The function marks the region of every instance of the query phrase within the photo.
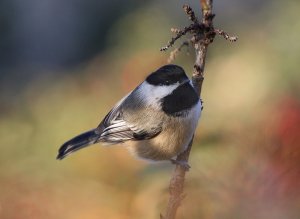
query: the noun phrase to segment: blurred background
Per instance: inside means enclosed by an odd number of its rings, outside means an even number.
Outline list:
[[[0,208],[0,219],[30,219],[100,219],[104,218],[131,219],[147,219],[158,218],[164,212],[168,197],[168,184],[174,168],[170,163],[150,164],[132,158],[122,146],[102,147],[98,145],[85,149],[60,162],[55,159],[59,146],[71,137],[96,126],[116,102],[144,79],[146,75],[166,63],[169,53],[158,51],[171,38],[170,28],[188,25],[188,20],[182,9],[184,3],[190,4],[199,15],[200,10],[199,1],[119,0],[86,1],[74,0],[26,0],[0,0]],[[229,219],[235,218],[280,219],[300,219],[300,76],[299,72],[300,48],[300,1],[288,1],[270,0],[262,1],[228,0],[214,2],[215,26],[240,37],[238,42],[231,44],[220,37],[209,47],[202,96],[204,103],[204,110],[198,127],[190,160],[191,169],[187,175],[185,190],[187,195],[178,211],[178,218]],[[194,57],[191,47],[188,53],[185,48],[173,63],[182,65],[191,76]]]

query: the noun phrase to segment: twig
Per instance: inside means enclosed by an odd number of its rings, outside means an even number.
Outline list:
[[[198,23],[198,21],[197,17],[196,17],[194,12],[190,6],[188,5],[184,5],[183,8],[186,13],[188,16],[189,20],[193,22],[194,23]]]
[[[184,28],[185,29],[181,30],[173,28],[170,30],[173,30],[177,33],[175,37],[171,38],[171,39],[166,46],[163,47],[159,50],[161,51],[165,51],[169,48],[174,45],[175,41],[182,37],[184,35],[189,32],[194,28],[194,24],[193,24],[189,26]]]
[[[202,9],[202,18],[200,23],[194,13],[194,12],[190,6],[184,4],[183,8],[189,19],[193,23],[186,27],[182,30],[176,29],[172,29],[176,36],[172,38],[170,42],[166,46],[161,49],[161,51],[165,51],[174,44],[176,40],[189,33],[193,36],[188,40],[193,43],[195,50],[196,56],[193,70],[192,81],[195,90],[200,97],[201,95],[202,84],[204,79],[204,73],[205,61],[208,47],[210,43],[212,43],[216,34],[223,36],[225,39],[229,39],[231,41],[236,41],[238,37],[231,37],[225,32],[221,30],[214,28],[213,23],[214,14],[212,14],[212,6],[213,0],[200,0],[201,5]],[[175,219],[177,210],[181,203],[184,197],[183,190],[184,186],[185,176],[187,169],[180,165],[176,165],[175,169],[172,176],[169,187],[169,191],[170,195],[165,215],[166,216],[160,215],[160,219]],[[190,142],[188,148],[182,154],[178,155],[176,160],[180,163],[188,163],[190,153],[193,141],[194,136]],[[169,55],[173,60],[180,49],[176,49]]]
[[[172,51],[171,51],[167,62],[170,63],[175,60],[176,57],[184,46],[188,47],[189,45],[189,41],[185,41],[177,48],[176,48]]]
[[[215,33],[221,36],[227,40],[231,41],[229,42],[234,42],[238,40],[238,37],[236,36],[231,36],[224,31],[223,30],[215,29]]]

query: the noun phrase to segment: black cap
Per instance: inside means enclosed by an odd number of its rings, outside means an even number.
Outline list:
[[[183,68],[177,65],[165,65],[154,72],[147,77],[146,80],[149,84],[156,85],[170,85],[174,84],[178,82],[180,83],[188,79],[188,78]]]

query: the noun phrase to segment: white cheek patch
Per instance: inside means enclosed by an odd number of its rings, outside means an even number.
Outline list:
[[[180,84],[179,82],[175,84],[162,86],[158,86],[152,85],[145,81],[140,85],[140,89],[138,91],[140,95],[140,97],[144,99],[146,103],[156,108],[160,109],[160,100],[164,97],[172,93]]]

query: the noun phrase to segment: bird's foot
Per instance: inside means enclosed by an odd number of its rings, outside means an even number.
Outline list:
[[[187,161],[181,161],[174,159],[170,159],[171,163],[174,164],[178,165],[185,169],[186,171],[190,171],[189,170],[191,167],[188,163]]]

